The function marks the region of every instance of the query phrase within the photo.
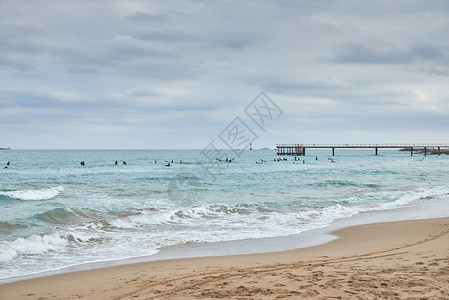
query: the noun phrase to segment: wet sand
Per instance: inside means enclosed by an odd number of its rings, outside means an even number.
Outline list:
[[[449,218],[373,224],[349,227],[333,232],[340,238],[326,244],[307,248],[287,251],[258,254],[167,260],[121,266],[63,274],[26,280],[0,285],[0,299],[214,299],[219,298],[242,299],[279,299],[283,298],[344,299],[449,299]]]

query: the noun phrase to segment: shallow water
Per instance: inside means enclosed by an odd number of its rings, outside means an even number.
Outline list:
[[[0,152],[0,162],[12,161],[9,168],[0,170],[0,278],[22,275],[84,263],[152,255],[165,246],[283,236],[329,225],[332,221],[370,211],[390,210],[402,207],[428,206],[446,200],[449,193],[449,156],[424,156],[391,150],[381,150],[378,156],[373,155],[374,150],[337,150],[332,162],[329,150],[310,150],[305,157],[298,157],[302,161],[295,161],[293,157],[287,157],[287,161],[272,161],[277,158],[274,150],[243,151],[241,155],[225,150],[221,161],[207,159],[200,150],[13,150]],[[225,157],[236,159],[226,163]],[[80,161],[85,161],[85,166],[80,165]]]

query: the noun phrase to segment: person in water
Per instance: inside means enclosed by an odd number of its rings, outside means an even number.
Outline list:
[[[86,162],[82,161],[79,163],[83,166],[86,164],[84,163]]]
[[[115,164],[116,165],[118,165],[118,161],[116,159]]]
[[[8,161],[6,165],[9,166],[10,165],[10,161]]]
[[[123,165],[127,165],[126,161],[123,161]]]

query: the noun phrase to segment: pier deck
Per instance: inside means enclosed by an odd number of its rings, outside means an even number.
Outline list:
[[[336,155],[335,154],[335,149],[375,149],[375,155],[378,155],[378,149],[408,149],[412,156],[414,151],[422,151],[425,156],[426,156],[429,149],[437,149],[437,154],[440,155],[442,149],[449,149],[449,144],[277,144],[277,155],[305,155],[307,148],[324,149],[332,149],[332,156]]]

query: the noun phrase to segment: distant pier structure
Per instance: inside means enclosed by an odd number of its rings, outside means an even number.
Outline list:
[[[277,155],[293,155],[297,156],[301,155],[305,155],[305,149],[302,145],[296,144],[278,144],[277,146],[276,144],[277,150]]]
[[[306,149],[332,149],[332,156],[336,155],[335,154],[335,149],[375,149],[375,155],[378,155],[378,149],[401,149],[405,151],[410,151],[412,157],[414,152],[418,152],[423,153],[425,157],[430,151],[434,154],[441,155],[443,148],[445,153],[449,148],[449,144],[276,144],[277,151],[277,155],[291,155],[298,156],[306,154]]]

